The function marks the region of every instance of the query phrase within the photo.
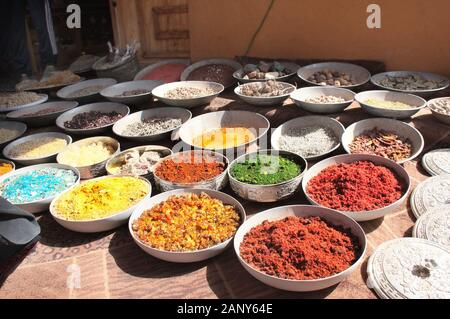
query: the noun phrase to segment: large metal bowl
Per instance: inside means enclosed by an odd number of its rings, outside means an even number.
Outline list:
[[[217,191],[206,189],[180,189],[163,193],[146,200],[139,205],[134,211],[130,218],[128,227],[131,235],[136,244],[147,253],[154,257],[165,261],[177,263],[187,263],[203,261],[213,257],[225,251],[229,246],[233,238],[232,237],[217,245],[201,250],[185,252],[177,252],[161,250],[154,248],[147,244],[142,242],[135,234],[133,230],[133,224],[143,213],[145,211],[166,200],[172,196],[179,196],[188,193],[200,194],[205,193],[213,198],[220,200],[225,204],[234,206],[236,210],[240,215],[241,219],[241,223],[245,221],[246,217],[245,210],[239,201],[224,193]]]
[[[44,138],[57,138],[64,139],[69,146],[72,142],[72,138],[68,135],[62,133],[52,132],[48,132],[44,133],[40,133],[26,136],[12,142],[6,146],[3,150],[3,156],[17,163],[24,165],[32,165],[48,163],[54,161],[57,155],[61,151],[51,154],[49,154],[43,157],[31,158],[16,158],[11,155],[11,151],[17,146],[26,142],[35,141]]]
[[[0,143],[0,147],[1,147],[22,136],[27,130],[27,125],[21,122],[9,121],[0,121],[0,129],[4,129],[13,130],[17,132],[17,134],[13,137]]]
[[[265,106],[278,105],[282,104],[285,100],[289,98],[290,94],[297,88],[293,85],[288,83],[278,82],[278,84],[282,85],[285,93],[283,95],[275,96],[264,97],[252,96],[248,96],[241,93],[244,86],[249,85],[256,85],[260,86],[265,85],[266,81],[262,82],[253,82],[242,85],[237,86],[234,91],[237,96],[245,102],[252,105],[261,106]]]
[[[140,81],[134,81],[121,83],[113,85],[104,89],[100,93],[101,95],[110,101],[130,105],[139,105],[143,104],[152,100],[152,90],[158,86],[165,83],[161,81],[142,80]],[[140,89],[144,89],[149,92],[140,94],[128,96],[120,96],[125,92]]]
[[[31,166],[16,170],[0,177],[0,185],[8,178],[15,176],[24,174],[33,171],[40,169],[49,168],[53,168],[69,170],[73,171],[77,177],[77,179],[74,185],[79,184],[80,179],[80,175],[79,171],[75,168],[71,166],[61,164],[52,163],[48,164],[43,164]],[[16,204],[15,206],[33,214],[42,212],[47,211],[51,202],[57,195],[51,197],[40,200],[35,201],[21,204]]]
[[[66,127],[65,124],[67,121],[71,121],[76,115],[93,111],[102,112],[100,113],[116,112],[122,115],[122,119],[129,115],[130,111],[129,107],[123,104],[116,103],[110,102],[99,102],[101,103],[96,103],[84,105],[68,111],[60,115],[56,120],[56,125],[61,129],[69,133],[79,135],[97,135],[106,132],[115,124],[114,122],[109,124],[98,127],[87,129],[71,129]]]
[[[192,108],[208,104],[221,93],[224,91],[223,85],[214,82],[198,81],[182,81],[178,82],[174,82],[162,85],[155,88],[152,92],[153,96],[165,104],[171,106],[187,108]],[[179,88],[184,88],[189,87],[200,89],[204,89],[209,88],[215,93],[195,98],[183,99],[174,99],[166,97],[167,92],[174,89]]]
[[[318,163],[309,169],[303,178],[302,185],[303,190],[309,202],[314,205],[321,206],[320,204],[316,202],[308,195],[307,186],[311,179],[316,176],[325,169],[331,166],[345,163],[349,164],[359,161],[369,161],[375,164],[384,166],[392,170],[404,182],[406,189],[402,197],[395,202],[385,207],[371,211],[351,212],[342,211],[342,213],[359,222],[368,221],[382,218],[396,211],[405,202],[408,197],[409,192],[411,188],[411,183],[409,175],[402,166],[388,159],[379,156],[369,155],[361,155],[341,155],[326,159]]]
[[[134,113],[123,118],[114,124],[113,128],[113,132],[118,136],[131,140],[139,142],[151,142],[168,138],[170,138],[172,132],[180,128],[181,126],[159,133],[147,136],[134,136],[126,135],[123,133],[127,126],[134,123],[141,122],[148,119],[155,118],[169,117],[170,118],[181,118],[183,124],[189,121],[192,117],[192,113],[188,110],[183,108],[171,107],[162,107],[160,108],[154,108]]]
[[[400,137],[407,138],[412,145],[412,155],[408,158],[398,162],[400,164],[410,161],[418,157],[422,153],[425,144],[422,134],[415,128],[403,122],[391,119],[377,118],[373,118],[360,121],[353,124],[347,128],[342,136],[342,144],[345,150],[349,154],[353,154],[350,150],[350,145],[356,137],[361,135],[365,132],[376,128],[385,130],[386,131],[394,133]]]
[[[279,63],[281,64],[291,71],[290,73],[284,76],[278,77],[274,79],[277,81],[286,81],[290,79],[296,74],[300,67],[298,64],[290,62],[284,61],[280,61]],[[244,79],[244,70],[245,69],[241,68],[233,74],[233,77],[238,81],[242,83],[248,83],[255,82],[268,81],[268,79]]]
[[[115,150],[110,157],[101,162],[90,165],[76,168],[79,170],[81,179],[90,179],[104,175],[106,172],[105,166],[109,159],[120,153],[120,143],[116,140],[112,138],[104,136],[94,137],[80,140],[68,146],[65,150],[58,154],[56,159],[59,164],[64,164],[64,153],[75,148],[97,142],[101,142],[109,145]]]
[[[235,69],[236,71],[242,68],[241,64],[233,60],[227,59],[206,59],[208,60],[203,60],[190,65],[191,66],[187,67],[181,75],[181,81],[187,81],[190,74],[195,70],[204,66],[209,65],[226,65],[231,67]],[[225,89],[234,85],[237,81],[225,87]]]
[[[152,64],[139,71],[134,78],[135,81],[141,80],[145,80],[145,76],[154,70],[164,65],[171,64],[176,64],[185,65],[187,69],[190,64],[190,60],[188,59],[169,59]],[[180,76],[181,78],[181,73]]]
[[[352,219],[336,211],[327,208],[301,205],[288,206],[273,208],[257,214],[248,219],[239,229],[234,238],[234,249],[242,266],[256,279],[269,286],[282,290],[300,292],[307,292],[321,290],[336,285],[351,275],[363,262],[367,247],[367,239],[364,231],[358,223]],[[255,268],[242,259],[240,252],[240,247],[246,234],[256,227],[267,221],[271,222],[284,219],[291,216],[308,218],[309,217],[319,217],[332,225],[348,229],[353,235],[357,237],[361,248],[360,254],[354,264],[344,271],[329,277],[312,280],[295,280],[285,279],[269,275]]]
[[[96,86],[102,86],[105,88],[113,85],[117,83],[116,79],[108,78],[98,78],[100,79],[95,79],[83,81],[72,85],[67,86],[57,91],[56,95],[61,99],[71,101],[76,101],[82,104],[90,103],[95,102],[101,99],[100,90],[98,93],[94,93],[87,95],[79,97],[71,97],[70,95],[78,91],[89,87]]]
[[[47,94],[39,94],[40,98],[39,100],[30,103],[14,106],[12,106],[0,105],[0,113],[2,113],[14,111],[18,110],[27,109],[33,106],[39,105],[46,102],[48,99],[49,98]]]
[[[436,101],[441,100],[450,100],[450,97],[442,97],[444,98],[439,98],[431,100],[428,103],[428,107],[432,113],[433,116],[439,121],[445,124],[450,125],[450,115],[445,114],[440,112],[438,112],[434,109],[433,105]]]
[[[344,86],[340,86],[343,88],[356,88],[365,84],[370,81],[371,75],[369,71],[363,67],[353,64],[349,63],[337,62],[325,62],[313,64],[300,68],[297,73],[299,78],[307,83],[315,86],[319,86],[319,84],[309,81],[308,78],[315,73],[322,71],[326,69],[348,74],[352,75],[354,78],[356,83],[352,85]]]
[[[353,103],[355,95],[355,93],[347,89],[339,88],[330,86],[326,86],[322,87],[318,86],[319,87],[307,87],[296,90],[289,95],[296,105],[302,109],[309,112],[323,114],[338,113],[343,111]],[[323,95],[328,96],[333,96],[342,98],[346,101],[335,103],[328,103],[324,104],[307,102],[308,99],[318,97]]]
[[[287,151],[267,150],[261,150],[256,152],[243,155],[232,162],[228,171],[228,176],[230,181],[230,185],[233,191],[242,198],[255,202],[266,203],[277,202],[288,198],[294,195],[298,191],[303,177],[308,167],[307,161],[302,157],[296,154]],[[281,183],[270,185],[255,185],[242,182],[233,177],[231,170],[233,166],[244,161],[261,154],[276,155],[287,156],[296,160],[297,163],[301,165],[301,174],[290,180]]]
[[[224,156],[220,154],[215,152],[205,151],[187,151],[185,152],[176,153],[160,161],[154,168],[155,173],[154,176],[156,185],[159,190],[163,192],[179,189],[193,189],[191,188],[204,189],[221,190],[227,185],[228,181],[227,172],[229,164],[229,160]],[[209,180],[195,183],[176,183],[165,180],[157,175],[156,171],[161,164],[165,161],[169,160],[173,160],[175,161],[182,156],[192,152],[196,153],[201,156],[202,154],[212,158],[214,160],[225,164],[225,168],[223,172],[217,176]]]
[[[368,113],[375,116],[392,118],[395,119],[403,119],[410,118],[422,109],[427,106],[427,101],[420,97],[415,95],[395,92],[382,90],[383,91],[367,91],[359,93],[355,96],[355,100],[360,104],[362,109]],[[369,99],[375,99],[379,100],[397,102],[401,102],[412,106],[410,109],[390,109],[373,106],[365,102]]]

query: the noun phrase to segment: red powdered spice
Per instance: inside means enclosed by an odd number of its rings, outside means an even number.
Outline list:
[[[310,280],[328,277],[346,270],[359,258],[361,249],[358,239],[348,230],[330,224],[318,217],[311,217],[307,218],[292,216],[279,221],[270,222],[266,221],[250,230],[245,236],[240,246],[240,255],[251,266],[269,275],[292,280]]]
[[[394,172],[385,166],[375,165],[374,163],[366,161],[360,161],[349,164],[343,164],[331,166],[322,171],[308,183],[307,190],[308,195],[316,202],[323,206],[341,211],[346,211],[357,212],[374,210],[385,207],[399,200],[404,195],[404,186]]]
[[[180,80],[180,77],[182,73],[186,68],[188,66],[181,64],[165,64],[147,73],[143,78],[143,80],[158,80],[162,81],[166,83],[170,83],[175,82]]]

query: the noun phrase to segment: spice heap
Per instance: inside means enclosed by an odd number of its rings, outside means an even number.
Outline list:
[[[350,150],[353,154],[368,154],[381,156],[396,161],[401,161],[411,157],[412,151],[412,144],[408,139],[400,137],[394,133],[375,128],[364,132],[355,138],[349,146]]]
[[[129,90],[122,93],[116,96],[119,97],[128,97],[133,96],[146,94],[151,93],[151,90],[143,89],[135,89],[133,90]]]
[[[296,161],[286,156],[265,155],[261,154],[261,155],[252,156],[244,161],[233,165],[230,170],[231,175],[237,180],[244,183],[255,185],[270,185],[282,183],[293,179],[301,174],[303,168]]]
[[[163,157],[161,153],[157,151],[145,151],[141,154],[138,150],[134,150],[128,152],[124,154],[123,158],[112,165],[109,169],[114,175],[135,175],[139,176],[144,175],[151,173],[155,164]]]
[[[170,63],[159,66],[143,76],[142,80],[158,80],[162,81],[166,83],[170,83],[175,82],[180,80],[181,75],[187,66],[183,64]]]
[[[342,86],[347,86],[356,85],[357,83],[356,79],[350,74],[345,73],[333,70],[326,69],[321,71],[316,72],[310,76],[307,80],[314,83],[324,86],[328,85],[333,86],[341,87]]]
[[[42,99],[42,95],[32,92],[0,92],[0,106],[5,107],[14,107],[29,104],[37,101]]]
[[[450,97],[446,97],[448,98],[443,98],[433,101],[435,102],[430,103],[429,107],[434,111],[445,115],[450,115]]]
[[[35,112],[26,113],[21,116],[26,117],[32,117],[41,115],[45,115],[59,112],[63,111],[62,109],[54,108],[46,108]]]
[[[255,136],[250,129],[245,128],[241,127],[237,127],[233,128],[229,127],[230,128],[225,128],[215,129],[207,131],[200,135],[193,138],[192,143],[196,146],[204,148],[217,149],[223,149],[228,148],[235,147],[246,144],[255,139]]]
[[[114,154],[116,150],[110,145],[103,142],[99,141],[86,144],[82,145],[78,145],[74,144],[69,148],[59,155],[58,162],[64,164],[69,165],[75,167],[83,167],[92,165],[100,163],[107,160],[109,158]]]
[[[104,85],[95,85],[87,87],[75,91],[68,94],[67,97],[68,98],[78,98],[87,96],[99,93],[101,91],[107,86]]]
[[[320,96],[312,97],[305,99],[305,102],[309,103],[320,104],[327,104],[342,103],[346,101],[344,98],[330,95],[322,95]]]
[[[0,162],[0,176],[2,176],[12,171],[13,169],[13,165],[9,163],[4,162]]]
[[[27,79],[17,85],[17,88],[21,90],[26,90],[48,88],[52,87],[63,86],[75,83],[80,81],[81,79],[80,77],[69,70],[63,71],[57,71],[49,72],[49,76],[44,76],[40,81]]]
[[[2,144],[11,140],[17,137],[20,133],[19,131],[13,129],[5,128],[0,128],[0,144]]]
[[[240,217],[236,210],[232,205],[228,205],[217,199],[213,198],[206,194],[196,194],[188,193],[183,195],[170,197],[165,201],[147,210],[133,223],[132,228],[136,236],[144,243],[156,249],[168,251],[181,252],[194,251],[209,248],[224,242],[234,236],[241,221]]]
[[[262,97],[270,97],[286,95],[291,93],[294,89],[291,87],[286,87],[282,84],[275,81],[270,80],[262,83],[253,83],[247,84],[240,86],[240,93],[245,96]]]
[[[416,107],[402,102],[394,101],[390,101],[378,99],[369,99],[365,101],[365,104],[367,104],[371,106],[380,108],[396,110],[403,110],[415,108]]]
[[[361,249],[359,241],[349,230],[334,226],[319,217],[301,217],[291,216],[282,220],[270,222],[266,221],[250,230],[244,237],[240,247],[240,255],[245,262],[256,269],[269,275],[291,280],[311,280],[325,278],[343,272],[355,263],[361,255]]]
[[[127,125],[121,134],[125,136],[140,137],[149,136],[169,131],[174,129],[180,127],[183,123],[181,118],[176,118],[164,117],[162,118],[149,118],[141,122],[135,122]]]
[[[73,117],[70,121],[66,121],[64,124],[65,127],[71,129],[92,129],[104,126],[109,125],[116,122],[123,117],[123,115],[115,111],[110,112],[106,113],[97,111],[92,111],[88,112],[80,113]]]
[[[0,186],[0,195],[9,201],[14,204],[21,204],[28,203],[53,197],[71,187],[77,182],[78,178],[76,174],[71,170],[55,168],[43,168],[12,176],[4,180]]]
[[[208,88],[204,88],[184,87],[180,87],[178,88],[172,89],[166,92],[165,97],[171,99],[190,99],[203,97],[215,94],[215,92],[212,88],[206,87]]]
[[[162,161],[155,171],[155,175],[159,178],[168,182],[186,184],[197,183],[210,180],[218,176],[224,172],[226,168],[226,164],[205,153],[195,152],[187,152],[185,153],[180,153],[173,157]]]
[[[46,137],[38,138],[19,144],[10,150],[8,155],[12,158],[22,159],[26,159],[41,158],[56,154],[63,150],[67,146],[67,142],[64,138]]]
[[[56,215],[60,218],[73,221],[87,221],[105,218],[114,215],[130,208],[136,204],[149,194],[149,185],[141,179],[127,176],[122,176],[118,177],[111,177],[94,180],[86,182],[78,186],[63,194],[56,202],[54,206]]]
[[[187,78],[188,81],[203,81],[214,82],[222,84],[224,87],[228,87],[235,83],[235,78],[234,80],[233,74],[236,70],[234,68],[228,65],[222,64],[209,64],[211,65],[206,65],[198,68],[192,71]]]
[[[349,164],[342,164],[330,166],[322,171],[315,177],[310,180],[307,186],[307,193],[314,201],[323,206],[341,211],[357,212],[370,211],[382,208],[394,203],[402,197],[405,191],[403,184],[392,170],[386,167],[366,161],[359,161]]]
[[[312,126],[311,127],[291,128],[282,133],[278,139],[279,147],[281,150],[293,152],[303,157],[308,158],[322,155],[333,149],[340,144],[339,139],[332,130],[326,127]]]
[[[445,85],[445,80],[435,80],[427,79],[421,76],[417,75],[411,75],[409,76],[387,76],[383,78],[383,79],[379,81],[379,85],[389,88],[398,90],[413,91],[429,90],[441,88]]]
[[[291,74],[296,71],[287,69],[284,65],[276,61],[273,63],[267,63],[261,60],[258,65],[252,64],[248,64],[244,66],[242,78],[248,80],[248,79],[257,80],[271,80]]]

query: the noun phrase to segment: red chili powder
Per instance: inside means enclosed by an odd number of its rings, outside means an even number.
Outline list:
[[[375,165],[374,163],[366,161],[361,161],[348,164],[335,165],[327,168],[322,171],[308,183],[307,190],[308,195],[320,205],[341,211],[350,211],[354,212],[369,211],[385,207],[399,200],[404,195],[404,186],[394,172],[385,166]]]
[[[292,280],[310,280],[328,277],[346,270],[359,258],[361,249],[358,239],[348,230],[330,224],[318,217],[311,217],[307,218],[292,216],[281,220],[272,222],[266,221],[251,230],[245,235],[240,247],[240,255],[251,266],[269,275]]]
[[[168,83],[179,81],[182,73],[186,68],[188,66],[181,64],[166,64],[157,68],[146,74],[143,78],[143,80],[159,80]]]

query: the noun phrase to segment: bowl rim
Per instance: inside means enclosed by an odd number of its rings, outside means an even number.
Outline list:
[[[74,184],[63,191],[65,192],[78,185],[81,179],[81,175],[78,169],[72,166],[64,164],[56,163],[45,163],[43,164],[39,164],[23,167],[19,169],[11,171],[4,175],[0,176],[0,184],[2,184],[5,179],[18,175],[23,172],[35,171],[42,168],[55,168],[59,169],[70,170],[75,173],[77,178]],[[17,204],[13,205],[26,205],[37,204],[50,199],[54,200],[53,199],[63,192],[49,197],[38,200]]]
[[[280,187],[290,183],[303,177],[308,169],[308,164],[307,160],[303,157],[299,155],[292,152],[282,150],[268,149],[264,149],[242,155],[232,161],[227,170],[229,179],[234,182],[240,185],[247,187],[267,188],[276,187]],[[279,154],[274,156],[284,156],[282,155],[293,157],[302,162],[297,163],[302,166],[301,172],[296,176],[286,181],[281,182],[276,184],[269,184],[265,185],[251,184],[240,181],[233,176],[231,172],[232,167],[237,164],[242,160],[248,157],[252,156],[256,156],[261,154],[264,155],[275,155],[272,153],[277,153]]]
[[[276,82],[283,85],[287,87],[284,89],[292,89],[292,91],[291,92],[276,96],[248,96],[241,93],[241,87],[251,85],[257,84],[261,84],[265,83],[271,80],[266,80],[268,81],[257,81],[246,83],[240,84],[239,82],[234,91],[235,94],[242,98],[258,100],[259,100],[282,99],[290,97],[293,91],[294,91],[298,88],[292,84],[285,82],[280,82],[278,81]]]
[[[442,75],[435,73],[430,72],[414,71],[405,71],[399,70],[401,71],[390,71],[378,73],[371,76],[370,82],[374,85],[385,90],[394,91],[402,93],[412,93],[410,94],[419,93],[431,93],[440,91],[444,90],[450,86],[450,82],[448,78]],[[431,76],[439,78],[445,82],[445,85],[439,88],[434,89],[418,90],[404,90],[386,87],[377,82],[376,79],[387,76],[398,77],[393,74],[396,73],[403,73],[404,75],[399,76],[417,75],[422,77]]]
[[[176,82],[166,83],[156,87],[151,92],[153,96],[159,100],[164,101],[164,100],[169,101],[179,101],[180,103],[185,102],[193,102],[198,101],[202,99],[212,98],[217,96],[221,94],[225,89],[225,87],[221,84],[216,82],[204,81],[180,81]],[[198,97],[182,99],[169,98],[155,93],[156,90],[166,88],[170,86],[176,86],[185,83],[202,84],[210,86],[214,86],[218,88],[219,89],[217,92],[210,94]]]
[[[51,202],[49,207],[49,211],[53,218],[65,222],[80,224],[89,224],[87,223],[106,221],[123,213],[129,210],[134,210],[139,204],[147,198],[145,197],[151,196],[152,191],[152,187],[150,182],[146,179],[141,176],[123,175],[106,175],[104,176],[98,177],[87,181],[82,184],[75,185],[61,193],[56,196]],[[148,193],[140,200],[135,204],[124,210],[108,216],[106,217],[89,220],[70,220],[64,219],[58,216],[55,208],[54,207],[61,196],[67,193],[77,187],[84,185],[85,183],[96,182],[103,179],[107,179],[108,178],[133,178],[138,179],[144,182],[148,187]]]
[[[184,256],[211,251],[223,245],[228,245],[234,238],[240,227],[246,221],[247,217],[245,209],[239,201],[230,195],[220,191],[208,189],[196,188],[194,189],[180,189],[164,192],[143,201],[133,210],[128,222],[128,229],[134,241],[135,241],[147,248],[156,252],[162,253],[173,256],[178,255]],[[210,247],[198,250],[190,251],[168,251],[155,248],[140,240],[135,234],[132,228],[133,226],[133,222],[141,216],[146,209],[142,208],[140,213],[141,208],[147,201],[152,200],[159,197],[168,196],[165,200],[161,200],[159,203],[166,201],[171,196],[179,196],[185,194],[189,194],[192,193],[197,194],[205,193],[214,199],[218,199],[214,195],[220,194],[234,204],[227,204],[232,205],[238,213],[240,217],[240,223],[235,232],[232,236],[222,242]],[[155,203],[150,209],[157,205]]]
[[[60,101],[57,101],[47,102],[29,107],[20,110],[12,111],[6,114],[6,117],[9,118],[18,120],[19,119],[28,120],[37,119],[43,117],[50,116],[58,114],[61,114],[67,111],[77,108],[80,104],[76,101],[71,101],[64,100]],[[59,104],[64,105],[62,104],[67,104],[66,106],[61,108],[61,110],[40,115],[26,115],[27,113],[24,114],[19,116],[14,116],[20,113],[28,111],[31,111],[36,108],[40,108],[44,106],[49,107],[51,107],[50,104],[53,105]]]
[[[357,102],[363,107],[376,108],[374,109],[384,110],[387,112],[391,111],[407,113],[406,112],[418,111],[426,107],[427,105],[427,101],[423,98],[415,94],[398,91],[380,90],[368,90],[366,91],[360,92],[355,95],[355,101]],[[371,94],[372,93],[389,93],[399,95],[408,96],[416,99],[421,101],[423,103],[419,106],[406,109],[389,109],[376,106],[368,104],[367,103],[363,101],[361,97],[367,94]],[[389,101],[387,100],[385,99],[385,101]]]
[[[43,104],[47,102],[49,98],[49,95],[44,93],[35,93],[41,98],[37,100],[36,101],[24,104],[8,107],[4,105],[0,105],[0,113],[10,113],[12,112],[30,108],[34,106],[37,106]],[[27,90],[23,90],[23,92],[33,93],[35,91]],[[20,91],[15,91],[17,92],[9,92],[12,93],[20,93]],[[7,109],[5,108],[9,108],[9,110]]]
[[[441,100],[448,100],[450,103],[450,96],[446,96],[444,97],[440,97],[429,100],[426,105],[431,112],[436,113],[443,116],[446,116],[450,118],[450,114],[446,114],[436,111],[433,107],[433,103],[434,103]]]
[[[410,157],[397,162],[388,158],[386,158],[398,164],[403,164],[407,162],[411,161],[418,157],[423,151],[425,146],[425,141],[423,136],[419,130],[408,124],[398,120],[394,119],[376,117],[374,118],[370,118],[359,121],[352,124],[346,128],[341,138],[341,144],[348,155],[371,155],[378,156],[373,154],[364,154],[352,153],[349,147],[351,143],[348,144],[344,143],[344,137],[353,129],[358,125],[365,123],[369,123],[381,120],[385,122],[389,122],[396,125],[396,127],[404,127],[411,130],[415,134],[420,138],[420,144],[416,152],[412,153]],[[373,126],[374,129],[377,126]]]
[[[290,98],[294,101],[296,101],[316,106],[321,105],[340,105],[354,102],[355,100],[355,96],[358,94],[346,87],[337,87],[326,85],[328,86],[318,86],[304,87],[298,88],[292,92],[291,91]],[[331,89],[346,92],[352,95],[353,95],[353,99],[349,100],[346,100],[342,102],[328,103],[313,103],[300,99],[300,96],[296,96],[308,90],[318,90],[320,89],[325,89],[326,90]]]
[[[137,73],[133,79],[134,80],[144,80],[140,77],[142,77],[151,71],[161,66],[168,64],[179,64],[183,65],[187,68],[191,63],[190,59],[167,59],[169,60],[165,60],[150,64],[145,67]]]
[[[273,64],[274,62],[278,62],[286,67],[294,67],[295,71],[291,70],[290,69],[291,73],[272,79],[278,81],[279,80],[285,80],[295,75],[297,72],[301,67],[300,65],[294,62],[290,61],[283,60],[281,61],[270,61],[269,64]],[[271,80],[271,79],[244,79],[241,75],[243,74],[245,65],[244,66],[234,72],[233,75],[234,78],[239,81],[250,81],[247,83],[258,82],[265,82]]]
[[[411,178],[404,168],[399,164],[389,159],[379,156],[374,155],[358,154],[342,154],[336,156],[325,159],[315,164],[312,168],[317,165],[322,164],[325,162],[330,162],[333,160],[342,158],[345,161],[342,163],[352,163],[360,161],[368,161],[373,163],[373,159],[379,159],[383,161],[389,161],[394,168],[381,164],[374,164],[389,168],[392,172],[393,171],[398,175],[401,175],[397,172],[402,171],[407,178],[407,180],[402,180],[405,184],[405,188],[404,193],[401,198],[394,202],[388,205],[374,210],[366,211],[337,211],[344,214],[359,214],[363,215],[369,213],[374,213],[383,210],[391,208],[400,202],[406,200],[412,188]],[[305,178],[302,181],[302,189],[308,201],[314,205],[319,207],[328,208],[328,207],[322,205],[317,202],[310,197],[306,189],[311,179],[317,176],[320,172],[309,179]],[[340,164],[331,164],[322,169],[323,170],[331,166],[338,165]],[[366,159],[355,159],[351,160],[352,157],[360,157]],[[307,172],[311,174],[311,171]],[[399,176],[397,176],[401,179],[403,179]]]
[[[76,91],[78,91],[77,87],[82,86],[78,89],[82,90],[81,89],[85,88],[85,84],[94,84],[103,81],[109,81],[110,83],[105,85],[110,86],[118,83],[117,82],[114,78],[95,78],[93,79],[83,80],[63,87],[56,92],[56,96],[61,99],[66,100],[75,100],[87,98],[94,96],[100,93],[100,92],[90,94],[78,97],[69,97],[66,95],[62,95],[65,91],[69,91],[76,88]],[[86,85],[87,88],[90,85]],[[115,82],[114,84],[112,83]]]
[[[319,206],[314,206],[297,204],[297,205],[280,206],[266,210],[252,216],[246,220],[246,222],[250,221],[253,217],[265,215],[269,215],[273,210],[284,209],[304,208],[326,210],[334,214],[339,214],[341,218],[345,219],[362,233],[364,243],[358,238],[359,243],[361,246],[360,254],[356,261],[349,267],[343,271],[327,277],[315,279],[301,280],[287,279],[273,276],[255,268],[249,264],[241,257],[239,249],[242,242],[238,242],[235,238],[233,244],[235,252],[240,262],[245,264],[245,265],[266,278],[275,279],[282,282],[299,283],[317,283],[333,279],[343,275],[354,271],[363,260],[367,252],[368,240],[365,231],[357,221],[339,211],[330,208]],[[320,217],[326,221],[326,218],[321,217],[319,213],[316,215],[310,215],[313,217]],[[247,233],[256,226],[255,226],[248,231],[243,235],[249,234]],[[289,216],[287,216],[276,220],[281,220]],[[336,225],[332,223],[333,226],[343,226],[341,225]],[[353,236],[357,236],[352,232],[351,232]],[[262,223],[257,224],[261,225]],[[239,230],[240,231],[242,224]]]
[[[0,128],[5,128],[1,126],[3,125],[1,124],[6,123],[7,126],[10,125],[10,124],[19,126],[21,128],[17,131],[18,133],[19,134],[15,137],[11,139],[5,140],[4,142],[0,142],[0,145],[6,145],[10,143],[15,140],[19,139],[25,134],[28,129],[28,127],[25,123],[18,121],[12,121],[0,120]]]
[[[140,83],[144,84],[144,82],[145,82],[150,85],[150,82],[155,82],[156,86],[156,87],[164,84],[164,82],[163,81],[155,80],[134,80],[132,81],[122,82],[106,87],[99,92],[101,96],[106,97],[104,98],[125,99],[135,98],[142,97],[152,95],[152,91],[154,88],[148,92],[144,93],[127,96],[118,96],[110,95],[106,94],[106,91],[115,87],[124,86],[135,83]]]

